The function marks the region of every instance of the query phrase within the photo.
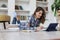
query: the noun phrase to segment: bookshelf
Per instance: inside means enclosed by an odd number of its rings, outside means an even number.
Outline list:
[[[33,12],[32,12],[31,7],[35,7],[35,8],[39,6],[41,7],[43,7],[46,13],[48,13],[48,1],[47,0],[33,0],[33,1],[32,0],[15,0],[15,11],[16,11],[17,15],[20,15],[21,16],[21,19],[22,21],[26,21],[29,20],[29,18],[31,15],[30,14],[33,14]],[[32,6],[32,3],[31,2],[33,2],[34,5]],[[34,1],[36,1],[35,3]],[[36,5],[36,6],[33,6]],[[34,10],[34,11],[36,11]],[[25,18],[27,18],[25,19]],[[33,9],[33,8],[32,8]],[[23,20],[22,20],[23,19]]]
[[[0,0],[0,8],[7,8],[8,6],[8,0]]]
[[[23,18],[24,20],[23,21],[29,20],[30,14],[32,14],[32,10],[29,9],[33,6],[31,5],[34,4],[33,7],[36,7],[34,9],[39,6],[44,8],[45,12],[48,13],[48,1],[46,0],[40,0],[42,1],[38,0],[35,0],[31,1],[33,0],[15,0],[15,11],[17,14],[18,15],[22,16],[21,17],[21,22]],[[37,1],[35,2],[34,2],[33,1]],[[33,2],[32,4],[31,2],[32,2]],[[34,6],[35,5],[37,6]],[[32,7],[32,9],[33,9],[33,8]],[[25,18],[26,18],[26,19],[25,20]]]
[[[29,3],[29,0],[15,0],[16,4],[22,3]],[[17,3],[17,2],[18,2],[19,3]]]
[[[27,21],[28,19],[28,17],[30,13],[29,7],[30,5],[29,4],[29,0],[15,0],[15,13],[16,11],[17,15],[20,15],[20,20],[23,21]]]
[[[8,8],[0,8],[0,12],[1,10],[4,11],[8,11]]]
[[[43,8],[47,14],[48,12],[48,0],[36,0],[36,7],[40,7],[39,6]]]
[[[7,14],[8,12],[8,0],[0,0],[0,14]]]
[[[14,10],[17,12],[29,12],[29,10]]]

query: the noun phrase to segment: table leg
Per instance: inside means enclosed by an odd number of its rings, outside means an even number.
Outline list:
[[[5,21],[4,23],[3,21],[4,29],[6,29]]]
[[[10,20],[8,23],[10,24]]]

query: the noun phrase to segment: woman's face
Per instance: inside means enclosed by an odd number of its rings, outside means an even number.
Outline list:
[[[57,13],[58,17],[60,14],[60,10],[58,10]]]
[[[40,18],[42,15],[43,11],[41,10],[37,12],[36,12],[35,16],[36,18]]]

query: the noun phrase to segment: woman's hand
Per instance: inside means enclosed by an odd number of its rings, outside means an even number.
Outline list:
[[[39,27],[37,27],[36,31],[39,31],[43,29],[44,27],[42,23],[40,23]]]
[[[36,32],[38,32],[44,28],[43,26],[39,26],[38,28],[37,26]]]
[[[28,22],[27,27],[30,27],[30,23],[29,24]]]

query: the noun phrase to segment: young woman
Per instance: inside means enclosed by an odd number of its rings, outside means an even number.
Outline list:
[[[38,29],[36,30],[41,29],[44,27],[40,26],[40,22],[41,23],[43,24],[45,21],[45,12],[43,8],[41,7],[37,7],[36,9],[29,22],[29,27],[33,27],[32,28],[36,27]]]

